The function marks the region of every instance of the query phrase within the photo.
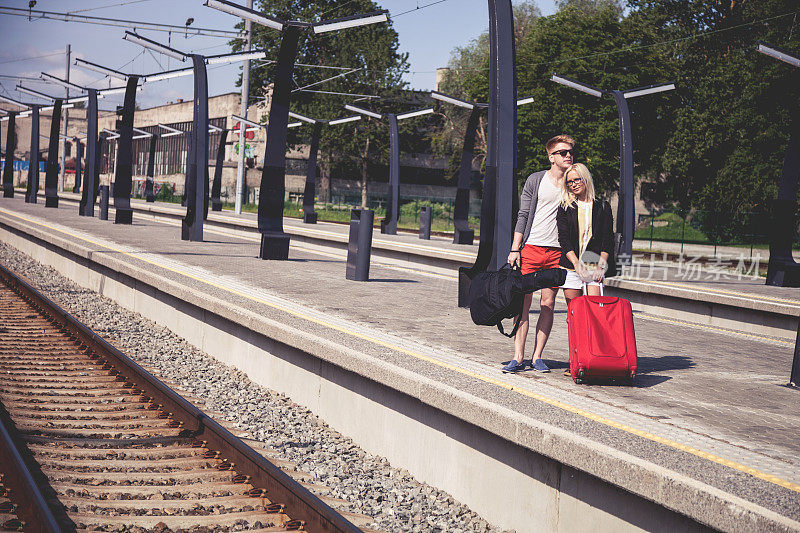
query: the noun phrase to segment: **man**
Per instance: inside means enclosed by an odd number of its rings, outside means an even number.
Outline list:
[[[551,166],[549,170],[537,172],[527,178],[522,194],[512,247],[508,257],[508,263],[521,269],[523,274],[550,268],[558,268],[561,254],[557,231],[556,216],[561,199],[561,183],[564,173],[573,164],[573,149],[575,142],[571,136],[561,134],[546,142],[546,150]],[[558,287],[540,289],[540,312],[536,327],[536,341],[531,363],[534,370],[541,372],[549,372],[548,366],[540,359],[552,327],[554,308]],[[533,294],[527,294],[525,298],[519,327],[515,339],[515,357],[502,370],[506,372],[515,372],[524,369],[525,346],[529,327],[529,313]]]

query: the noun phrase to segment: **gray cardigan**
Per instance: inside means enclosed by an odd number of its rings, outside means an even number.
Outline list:
[[[538,189],[547,171],[541,171],[531,174],[526,180],[520,200],[520,205],[514,232],[523,234],[522,246],[526,242],[529,236],[538,201]]]

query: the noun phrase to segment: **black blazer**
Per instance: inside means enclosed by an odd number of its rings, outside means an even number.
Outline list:
[[[609,265],[613,264],[614,239],[613,230],[613,219],[610,204],[606,201],[597,198],[592,204],[592,235],[586,249],[599,255],[603,251],[609,254]],[[572,251],[578,255],[579,230],[577,205],[574,204],[565,209],[560,205],[557,212],[557,220],[558,236],[562,254],[559,265],[569,269],[574,269],[574,265],[567,257],[567,252]]]

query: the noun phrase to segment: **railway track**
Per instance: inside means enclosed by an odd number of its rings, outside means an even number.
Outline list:
[[[0,526],[28,531],[79,530],[126,531],[294,531],[362,531],[299,482],[36,291],[28,283],[0,266],[0,476]],[[350,519],[368,517],[349,515]]]

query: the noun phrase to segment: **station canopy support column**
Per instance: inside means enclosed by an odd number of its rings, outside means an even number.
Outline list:
[[[187,166],[185,178],[184,201],[187,208],[186,215],[183,220],[181,237],[185,240],[203,241],[203,222],[207,215],[209,190],[208,152],[209,134],[208,88],[206,64],[228,63],[248,59],[263,57],[264,52],[224,54],[219,56],[205,56],[198,54],[187,54],[132,32],[125,32],[124,39],[154,51],[182,61],[191,57],[193,66],[189,68],[151,74],[145,77],[145,82],[151,82],[190,74],[194,74],[194,91],[193,124],[191,132],[185,132],[188,137]],[[173,129],[164,126],[158,125],[166,129]]]
[[[777,196],[772,205],[772,213],[769,263],[766,281],[767,285],[790,287],[800,287],[800,265],[795,261],[792,251],[796,236],[796,216],[797,207],[796,200],[800,178],[800,106],[792,101],[790,138],[785,153]],[[788,64],[796,68],[800,68],[800,56],[764,42],[759,42],[756,49],[763,54]],[[796,354],[795,367],[798,375],[793,372],[793,383],[800,383],[800,360]]]
[[[45,207],[52,208],[57,208],[59,201],[58,193],[59,167],[58,162],[60,138],[59,134],[62,104],[62,99],[56,99],[51,117],[51,125],[48,152],[48,158],[45,179]]]
[[[229,129],[221,129],[217,152],[215,171],[211,191],[211,199],[212,211],[222,211],[221,190],[221,186],[223,169],[227,139]]]
[[[192,55],[194,70],[194,107],[191,159],[187,173],[189,175],[188,188],[186,192],[187,210],[183,223],[184,228],[188,234],[188,241],[203,241],[204,212],[207,207],[208,175],[208,95],[206,65],[202,55]]]
[[[258,229],[261,234],[261,242],[259,255],[261,259],[288,260],[290,237],[283,230],[283,213],[285,190],[285,159],[289,106],[291,93],[291,78],[298,47],[301,29],[296,26],[286,26],[283,31],[279,54],[273,77],[273,92],[269,114],[269,122],[267,128],[267,140],[258,201]]]
[[[16,112],[10,112],[8,120],[5,161],[3,171],[3,198],[14,198],[13,172],[14,168],[14,155],[17,145],[16,125],[15,124]]]
[[[516,163],[517,116],[516,111],[517,90],[516,63],[512,6],[510,0],[489,0],[489,22],[490,45],[489,121],[486,173],[490,183],[494,182],[496,190],[495,207],[495,215],[489,219],[494,221],[492,254],[489,266],[492,270],[499,270],[507,261],[507,256],[512,244],[516,209],[518,202],[515,171]]]
[[[468,223],[470,192],[470,187],[475,141],[479,120],[480,108],[474,107],[470,112],[466,128],[459,170],[453,216],[454,226],[454,244],[473,244],[474,238],[474,230],[470,229]]]
[[[144,194],[146,202],[150,203],[155,202],[154,185],[155,153],[159,135],[152,133],[149,139],[148,162],[146,175],[145,190]]]
[[[470,192],[470,187],[475,141],[478,130],[480,112],[489,106],[484,103],[469,102],[459,98],[436,91],[431,91],[431,97],[441,102],[450,104],[470,111],[468,118],[465,132],[459,171],[453,218],[455,230],[453,244],[472,244],[474,239],[474,230],[470,229],[468,223]],[[517,107],[534,102],[532,97],[517,99]]]
[[[380,224],[381,234],[397,235],[397,229],[399,210],[399,129],[396,114],[391,113],[387,115],[389,124],[390,140],[390,153],[389,176],[388,192],[386,204],[386,215]]]
[[[99,184],[99,163],[100,144],[98,140],[98,113],[97,90],[93,89],[88,89],[87,128],[86,170],[83,180],[81,198],[79,209],[79,215],[83,216],[94,217],[94,206],[96,201]]]
[[[83,154],[81,139],[76,136],[73,139],[76,148],[75,155],[75,178],[72,193],[79,193],[81,188],[83,168],[82,170],[82,162],[81,162]]]
[[[31,108],[31,134],[29,164],[27,182],[26,203],[37,203],[38,186],[39,176],[39,116],[40,106],[34,104]]]
[[[119,135],[117,142],[118,149],[117,153],[116,170],[114,182],[114,204],[116,212],[115,219],[115,224],[132,224],[132,218],[133,212],[130,204],[132,188],[132,148],[133,128],[135,109],[135,99],[139,81],[139,76],[131,75],[128,79],[122,111],[122,119],[118,124],[117,128]]]
[[[316,181],[317,167],[317,159],[320,141],[322,125],[320,122],[315,122],[313,126],[312,138],[310,148],[304,192],[303,201],[303,222],[313,224],[317,222],[317,214],[315,210]]]

